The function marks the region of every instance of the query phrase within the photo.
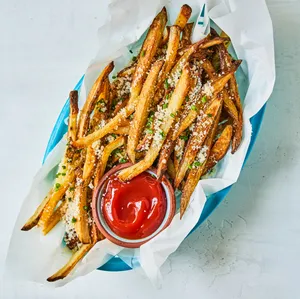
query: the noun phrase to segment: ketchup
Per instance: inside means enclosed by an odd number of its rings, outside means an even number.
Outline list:
[[[139,239],[147,237],[156,231],[164,219],[167,205],[165,192],[160,182],[156,178],[145,172],[127,182],[123,182],[118,179],[117,174],[112,175],[109,179],[103,196],[102,205],[102,212],[108,225],[114,233],[121,237],[129,239]]]

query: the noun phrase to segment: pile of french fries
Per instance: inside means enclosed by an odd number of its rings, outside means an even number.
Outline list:
[[[104,69],[95,82],[79,114],[78,105],[78,91],[71,91],[69,123],[67,136],[68,142],[52,188],[22,229],[26,231],[37,225],[45,235],[61,220],[65,221],[66,228],[65,241],[68,247],[74,251],[72,257],[66,265],[47,280],[52,281],[66,277],[80,260],[98,241],[103,239],[92,218],[90,206],[93,190],[105,173],[116,165],[130,161],[133,165],[119,172],[119,180],[128,181],[153,166],[157,169],[158,180],[165,174],[169,177],[174,187],[182,191],[180,211],[181,218],[188,207],[190,198],[198,182],[204,174],[210,172],[225,155],[231,145],[233,154],[238,148],[242,138],[243,112],[236,80],[234,75],[241,62],[232,58],[227,50],[230,40],[223,31],[220,36],[212,29],[210,34],[204,39],[192,44],[191,39],[194,23],[187,23],[193,10],[187,5],[183,5],[174,25],[167,26],[167,12],[164,7],[153,21],[137,57],[133,57],[132,62],[109,80],[115,64],[111,61]]]

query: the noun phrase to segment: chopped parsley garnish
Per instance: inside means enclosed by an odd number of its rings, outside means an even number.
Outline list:
[[[66,173],[61,173],[62,176],[66,176]]]
[[[152,134],[153,134],[153,130],[151,129],[147,129],[147,133]]]
[[[75,189],[75,187],[71,187],[70,186],[69,191],[74,191]]]
[[[57,183],[55,185],[55,191],[57,191],[61,186],[61,184]]]
[[[62,173],[57,173],[55,177],[58,178],[61,174]]]
[[[162,108],[165,109],[169,106],[168,105],[166,102],[165,104],[163,104]]]
[[[66,169],[66,166],[64,165],[61,166],[63,167],[61,168]]]
[[[197,167],[201,166],[201,163],[199,161],[195,161],[193,164],[193,166]]]
[[[165,134],[162,130],[159,134],[163,137],[161,138],[165,138]]]
[[[71,221],[73,222],[71,223],[76,223],[77,220],[74,216]]]
[[[192,169],[192,165],[189,165],[188,168],[191,169]]]
[[[132,54],[133,54],[133,52],[130,48],[129,52]]]
[[[133,56],[132,59],[132,61],[136,61],[137,57],[135,56]]]
[[[197,111],[197,109],[195,105],[192,105],[191,108],[191,110],[196,111]]]
[[[126,163],[128,161],[124,158],[122,158],[118,161],[121,163]]]
[[[208,117],[212,117],[213,115],[209,113],[210,114],[207,114]]]
[[[145,50],[142,50],[141,52],[141,56],[144,57],[145,55]]]
[[[68,201],[72,201],[72,198],[70,197],[69,196]]]
[[[180,75],[181,75],[183,71],[181,70],[179,71]]]
[[[189,102],[187,101],[189,101],[189,98],[190,97],[186,96],[185,101]]]
[[[149,174],[154,178],[155,178],[157,177],[153,174]]]
[[[85,211],[88,211],[88,206],[85,205],[83,208]]]
[[[117,153],[121,153],[121,150],[118,148],[116,149],[111,153],[114,155],[119,154]]]
[[[207,101],[207,97],[205,96],[203,96],[201,100],[203,102],[201,103],[206,103]]]
[[[112,79],[115,79],[118,78],[114,75],[113,77],[112,75]]]
[[[117,134],[112,133],[111,136],[114,138],[118,137],[115,135]]]
[[[188,139],[188,136],[184,135],[180,136],[179,137],[179,138],[185,141],[189,140]]]
[[[168,79],[167,79],[164,81],[164,85],[167,90],[169,87]]]
[[[173,113],[172,113],[169,115],[173,118],[175,118],[175,114]]]

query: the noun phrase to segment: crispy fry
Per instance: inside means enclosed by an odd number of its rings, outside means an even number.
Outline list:
[[[52,196],[53,192],[53,189],[51,189],[47,195],[38,207],[34,213],[27,221],[23,226],[20,230],[27,231],[31,229],[35,226],[36,226],[45,207]]]
[[[197,121],[195,130],[189,140],[185,150],[184,155],[182,159],[175,179],[174,184],[176,188],[180,185],[181,181],[183,180],[188,169],[192,164],[199,150],[203,144],[211,128],[216,121],[220,108],[222,104],[222,98],[219,96],[212,101],[212,102],[203,115],[201,115]]]
[[[94,185],[95,186],[97,186],[105,171],[108,159],[112,152],[113,151],[118,148],[124,145],[125,141],[125,138],[123,137],[119,137],[110,143],[104,148],[100,161],[99,161],[95,172]]]
[[[163,95],[162,91],[160,90],[162,87],[167,77],[167,76],[174,65],[176,61],[177,53],[179,45],[180,37],[180,28],[177,26],[171,26],[170,29],[170,37],[168,42],[168,46],[164,64],[159,77],[156,87],[158,91],[154,99],[153,106],[157,105],[157,104]]]
[[[175,179],[176,173],[175,169],[174,164],[171,158],[170,158],[167,163],[167,172],[171,178],[172,179],[174,180]]]
[[[90,115],[99,96],[101,91],[102,86],[103,88],[103,83],[106,79],[109,74],[113,69],[114,67],[114,62],[110,62],[104,69],[95,82],[91,90],[90,91],[85,103],[81,111],[80,116],[78,127],[78,131],[77,134],[79,139],[85,135],[88,128],[89,119]]]
[[[182,38],[180,44],[180,48],[186,47],[187,46],[191,44],[191,37],[194,24],[193,22],[191,23],[187,23],[185,27],[183,29],[182,34]]]
[[[70,259],[65,266],[64,266],[54,274],[48,278],[47,277],[47,281],[51,282],[59,280],[64,278],[74,269],[77,264],[86,254],[97,242],[102,237],[98,237],[98,233],[95,224],[94,224],[92,229],[93,233],[93,242],[89,244],[85,244],[80,247],[80,249],[73,254]]]
[[[148,151],[144,159],[130,167],[122,170],[119,174],[119,178],[124,181],[129,180],[138,175],[150,167],[153,163],[158,155],[161,148],[164,142],[164,138],[168,133],[171,127],[174,120],[173,116],[180,108],[188,92],[190,85],[190,71],[187,65],[183,70],[182,74],[177,84],[166,109],[164,109],[163,118],[163,123],[158,126],[154,133],[154,138]]]
[[[68,127],[68,139],[72,140],[70,141],[74,141],[76,140],[77,128],[77,123],[78,107],[78,91],[76,90],[72,90],[69,95],[70,107],[70,111]]]
[[[146,38],[142,46],[139,57],[136,69],[134,74],[132,83],[131,88],[131,93],[129,102],[129,106],[131,105],[135,106],[137,102],[138,97],[142,88],[143,83],[147,73],[151,65],[152,60],[156,52],[163,35],[164,30],[167,20],[167,14],[165,6],[160,13],[156,16],[151,25]]]
[[[148,114],[149,109],[151,105],[151,102],[153,98],[157,80],[160,71],[163,64],[163,60],[159,60],[154,63],[146,80],[143,86],[139,99],[131,126],[131,129],[128,136],[127,151],[128,157],[134,164],[135,160],[135,150],[139,140],[141,134],[146,122]]]
[[[233,129],[231,125],[227,125],[215,143],[212,148],[209,156],[206,163],[203,173],[203,175],[205,174],[219,162],[224,157],[227,152],[229,148],[232,136]]]
[[[203,147],[199,149],[198,156],[200,153],[200,158],[201,162],[197,161],[199,163],[194,163],[189,173],[183,188],[180,205],[180,218],[182,218],[184,213],[186,210],[189,203],[191,197],[200,179],[202,174],[205,167],[206,162],[209,155],[214,137],[216,131],[220,116],[222,107],[220,106],[218,111],[216,117],[215,121],[211,129],[209,134],[206,139]],[[204,156],[204,162],[202,160]]]
[[[191,7],[186,4],[184,4],[181,8],[179,15],[178,14],[177,18],[175,22],[175,25],[179,26],[181,29],[182,31],[186,25],[187,22],[191,15],[192,11]]]
[[[62,218],[64,215],[66,211],[67,205],[67,200],[64,200],[61,204],[55,211],[52,215],[49,220],[45,225],[42,230],[43,234],[45,235],[53,229],[56,225]]]
[[[88,215],[86,211],[87,203],[87,184],[88,180],[84,180],[83,178],[82,171],[79,171],[77,174],[75,189],[75,193],[74,198],[77,198],[76,202],[77,206],[77,212],[75,215],[76,222],[75,223],[75,230],[79,239],[81,243],[86,244],[92,243],[91,242],[91,237],[90,239],[88,220]]]
[[[45,205],[39,220],[37,225],[43,228],[44,226],[49,220],[54,211],[57,204],[61,199],[70,185],[74,180],[75,179],[75,175],[74,171],[70,171],[70,173],[68,173],[64,182],[62,185],[57,185],[53,191],[53,192],[48,200]]]

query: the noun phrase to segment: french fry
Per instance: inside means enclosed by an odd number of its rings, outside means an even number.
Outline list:
[[[123,137],[119,137],[107,145],[104,149],[100,160],[96,168],[94,182],[94,186],[97,186],[105,171],[108,159],[112,152],[116,149],[124,145],[125,141],[125,138]]]
[[[160,90],[162,87],[167,77],[167,76],[174,65],[176,61],[177,53],[179,45],[180,39],[180,30],[179,26],[171,26],[170,29],[170,34],[165,60],[165,62],[162,69],[156,86],[156,90],[158,90],[158,91],[154,99],[153,106],[157,105],[157,104],[163,95],[162,91]]]
[[[122,109],[127,106],[128,102],[129,102],[129,98],[124,99],[123,101],[119,101],[116,105],[112,113],[112,117],[116,116],[119,112]]]
[[[179,15],[178,14],[177,18],[175,22],[175,25],[179,26],[182,31],[186,25],[188,20],[189,20],[190,16],[191,16],[192,10],[190,6],[186,4],[184,4],[181,8]]]
[[[204,175],[220,161],[224,157],[227,152],[229,148],[232,136],[233,130],[232,126],[228,124],[222,132],[220,136],[215,143],[212,148],[204,169],[203,174]]]
[[[70,186],[75,179],[75,175],[74,171],[70,171],[67,175],[65,181],[64,179],[64,184],[55,186],[53,192],[46,203],[43,210],[39,220],[37,224],[39,227],[43,228],[46,223],[48,222],[54,211],[57,204],[61,199],[64,195],[66,191]]]
[[[151,25],[146,38],[142,46],[139,57],[136,69],[133,78],[131,88],[131,93],[129,101],[129,106],[131,105],[136,106],[137,100],[139,95],[142,88],[143,83],[147,73],[151,65],[152,60],[156,53],[158,47],[163,35],[164,29],[166,25],[167,21],[167,14],[165,6],[160,13],[156,16]]]
[[[51,189],[47,195],[35,211],[33,215],[31,216],[23,226],[20,230],[27,231],[31,229],[36,226],[45,207],[52,196],[53,192],[53,189]]]
[[[43,228],[42,231],[44,235],[48,234],[56,225],[62,218],[65,214],[67,206],[68,203],[66,199],[65,199],[58,208],[57,208]]]
[[[167,172],[171,178],[172,179],[174,180],[176,175],[176,171],[175,170],[174,164],[171,158],[167,161]]]
[[[187,23],[185,27],[183,29],[182,34],[182,38],[180,44],[180,48],[186,47],[187,46],[191,44],[191,37],[194,24],[193,22],[191,23]]]
[[[222,104],[222,99],[219,95],[218,97],[214,99],[208,108],[206,109],[204,114],[197,120],[196,127],[192,135],[189,140],[187,145],[185,151],[175,178],[174,185],[177,189],[184,178],[187,171],[192,164],[199,150],[203,144],[211,128],[216,121],[216,119]]]
[[[92,243],[91,242],[91,237],[90,239],[88,220],[88,215],[86,210],[87,204],[87,184],[88,180],[84,180],[83,177],[82,171],[78,171],[76,180],[74,200],[76,201],[77,210],[78,210],[76,214],[74,215],[76,220],[75,225],[75,230],[78,237],[81,243],[86,244]]]
[[[177,84],[169,102],[168,105],[163,113],[163,123],[155,129],[154,136],[153,140],[149,149],[144,159],[128,168],[124,169],[119,173],[118,177],[123,181],[129,180],[138,175],[150,167],[153,163],[158,155],[161,148],[164,142],[164,138],[168,133],[171,127],[174,120],[173,116],[180,108],[189,90],[190,84],[190,77],[189,79],[190,72],[189,67],[185,66],[183,70],[182,74]]]
[[[130,129],[131,129],[129,125],[128,126],[124,126],[120,127],[112,132],[116,133],[114,134],[123,135],[128,135],[130,131]]]
[[[154,63],[146,80],[143,86],[136,109],[131,126],[131,129],[128,136],[127,151],[128,157],[134,164],[135,160],[135,150],[137,146],[140,136],[145,125],[147,118],[149,109],[154,95],[156,84],[158,77],[160,71],[163,64],[163,60],[159,60]]]
[[[48,282],[52,282],[65,278],[75,267],[78,263],[88,252],[97,242],[97,241],[102,238],[98,236],[98,232],[97,231],[95,223],[92,228],[93,234],[93,239],[92,243],[88,244],[83,244],[78,251],[75,252],[65,266],[64,266],[54,274],[48,278],[47,279]]]
[[[81,111],[78,126],[78,130],[77,134],[78,138],[82,138],[86,133],[88,126],[90,115],[99,96],[104,82],[114,67],[114,62],[110,62],[104,69],[95,82],[87,98]]]
[[[72,90],[69,95],[70,107],[70,111],[68,127],[68,139],[72,140],[70,141],[74,141],[76,140],[77,128],[77,123],[78,107],[78,91],[76,90]]]
[[[222,106],[220,106],[218,111],[216,117],[215,121],[206,139],[203,147],[199,149],[198,155],[200,154],[201,158],[201,162],[196,161],[190,171],[188,175],[182,191],[182,194],[180,204],[180,218],[181,220],[188,206],[191,197],[202,175],[207,160],[209,155],[214,137],[220,117],[221,111]],[[204,162],[202,160],[204,156]]]

